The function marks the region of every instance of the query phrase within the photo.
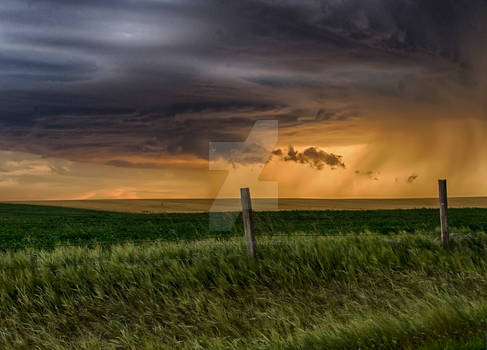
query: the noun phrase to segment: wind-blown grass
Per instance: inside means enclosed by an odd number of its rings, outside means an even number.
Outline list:
[[[422,346],[480,338],[487,321],[487,234],[477,233],[452,237],[452,248],[445,251],[432,236],[415,235],[308,238],[259,238],[259,261],[253,264],[246,258],[244,244],[239,240],[190,242],[116,245],[109,247],[60,247],[50,251],[28,249],[0,254],[0,348],[79,349],[141,348],[155,349],[416,349]]]
[[[486,350],[486,342],[484,338],[480,337],[475,339],[466,341],[451,341],[441,342],[436,344],[432,344],[417,350]]]

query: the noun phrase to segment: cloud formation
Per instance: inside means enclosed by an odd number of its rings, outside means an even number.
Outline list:
[[[375,101],[379,98],[396,98],[406,103],[419,100],[439,104],[444,102],[444,93],[459,98],[483,75],[473,74],[481,56],[480,49],[470,50],[465,43],[483,44],[478,38],[483,29],[487,6],[484,1],[423,0],[343,0],[288,0],[194,1],[190,0],[128,1],[4,0],[0,5],[0,82],[0,112],[1,148],[84,161],[98,161],[96,155],[104,155],[103,162],[129,155],[190,155],[207,158],[209,141],[242,141],[257,119],[277,119],[284,130],[292,130],[304,124],[311,124],[318,128],[331,123],[339,127],[347,120],[364,113],[359,101]],[[322,155],[309,151],[308,157],[321,159]]]
[[[325,166],[329,166],[332,169],[345,168],[345,164],[342,159],[344,157],[332,153],[328,153],[318,148],[314,147],[309,147],[305,149],[301,152],[297,150],[291,145],[290,145],[287,151],[279,148],[274,150],[271,155],[278,157],[279,160],[286,162],[293,162],[301,164],[307,165],[318,170],[322,170]]]
[[[418,177],[418,175],[417,174],[413,174],[411,175],[407,178],[407,182],[409,183],[413,183]]]
[[[379,172],[375,172],[371,170],[367,171],[363,171],[357,170],[356,169],[355,174],[361,176],[365,176],[370,179],[376,181],[380,180],[379,179]]]
[[[237,0],[100,0],[1,0],[0,7],[0,181],[3,198],[18,198],[23,196],[81,198],[112,196],[214,196],[223,180],[210,178],[211,142],[231,145],[218,150],[217,157],[237,177],[225,194],[233,196],[240,185],[256,188],[261,180],[277,180],[284,196],[357,197],[436,195],[435,178],[446,176],[458,194],[485,194],[479,186],[487,173],[485,154],[487,72],[485,65],[487,54],[487,3],[483,0]],[[269,149],[251,142],[235,147],[246,140],[253,126],[262,119],[279,121],[279,141]],[[261,179],[252,183],[251,179],[260,169],[256,164],[267,165]],[[275,147],[275,162],[265,163]],[[420,182],[410,169],[421,174]],[[466,160],[458,167],[459,158]]]

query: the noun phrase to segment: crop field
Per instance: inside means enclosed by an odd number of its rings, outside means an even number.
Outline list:
[[[3,204],[0,211],[0,349],[240,349],[355,349],[482,350],[487,317],[487,209],[450,209],[451,249],[442,248],[438,239],[438,211],[430,209],[358,211],[300,211],[255,213],[258,255],[257,263],[247,260],[239,217],[230,232],[216,232],[209,229],[209,214],[130,214],[51,207]],[[236,219],[232,213],[221,213],[212,219],[222,223]]]
[[[208,238],[225,239],[244,235],[239,214],[234,212],[212,213],[182,213],[148,214],[125,213],[30,205],[0,204],[0,249],[22,249],[27,247],[49,249],[62,245],[107,245],[118,243],[160,240],[166,241],[197,240]],[[436,235],[439,228],[439,215],[436,209],[418,209],[404,210],[400,210],[322,211],[300,211],[254,212],[256,235],[320,235],[334,235],[370,233],[386,235],[402,233],[419,233]],[[451,208],[449,212],[449,222],[453,232],[487,231],[487,209]],[[229,222],[235,224],[229,226],[230,231],[217,231]],[[212,222],[216,231],[209,228]]]

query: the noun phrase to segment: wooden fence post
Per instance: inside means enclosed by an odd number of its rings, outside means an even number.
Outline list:
[[[449,246],[449,240],[448,219],[448,215],[447,211],[448,207],[447,200],[447,187],[445,178],[438,180],[439,188],[440,215],[441,231],[441,237],[442,243],[445,248]]]
[[[252,208],[249,188],[240,188],[241,197],[242,211],[242,216],[245,233],[245,236],[247,248],[247,253],[248,257],[254,260],[256,259],[256,242],[254,234],[252,215]]]

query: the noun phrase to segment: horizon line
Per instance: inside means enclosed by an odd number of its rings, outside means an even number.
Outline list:
[[[95,201],[140,200],[237,200],[241,197],[225,197],[221,198],[209,197],[179,198],[161,198],[153,197],[151,198],[116,198],[72,199],[34,199],[12,200],[0,200],[0,203],[27,202],[45,202],[68,201]],[[438,197],[348,197],[338,198],[306,197],[252,197],[253,200],[306,200],[418,200],[431,199],[438,200]],[[478,198],[487,198],[487,195],[480,195],[476,196],[449,196],[448,199]]]

